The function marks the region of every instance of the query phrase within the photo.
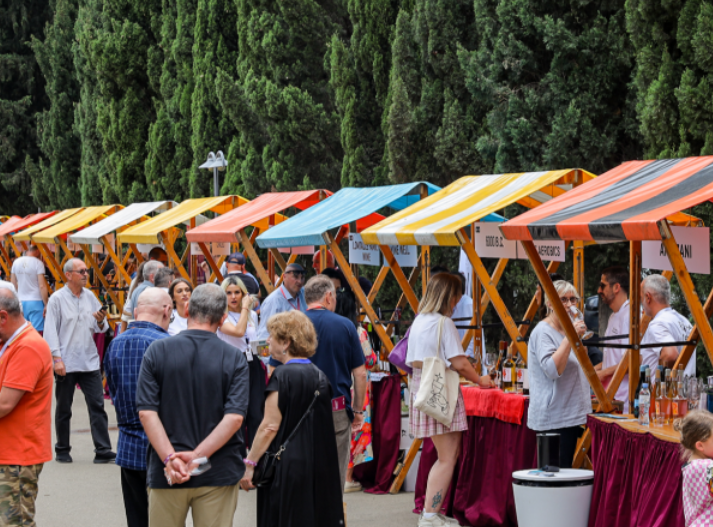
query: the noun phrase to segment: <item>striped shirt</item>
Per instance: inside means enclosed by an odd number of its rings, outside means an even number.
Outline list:
[[[116,464],[129,470],[146,470],[148,440],[140,421],[136,403],[137,384],[144,353],[154,341],[168,337],[168,333],[158,325],[144,321],[134,321],[129,324],[128,330],[116,337],[110,344],[105,361],[105,370],[109,389],[115,408],[119,430]]]

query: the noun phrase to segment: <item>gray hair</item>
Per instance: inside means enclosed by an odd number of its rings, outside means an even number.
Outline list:
[[[164,267],[162,263],[158,261],[153,260],[146,262],[143,270],[144,280],[150,280],[151,275],[154,275],[154,280],[156,274],[160,268]]]
[[[5,311],[12,317],[17,317],[23,315],[21,303],[17,294],[14,290],[6,289],[0,289],[0,310]]]
[[[659,274],[653,274],[644,278],[642,286],[642,292],[645,293],[647,292],[651,294],[654,300],[658,303],[665,305],[670,305],[671,295],[671,289],[669,281],[663,276]]]
[[[174,271],[167,267],[159,268],[154,277],[154,286],[160,288],[164,287],[168,288],[174,279]]]
[[[73,271],[74,269],[75,262],[83,262],[83,260],[79,258],[71,258],[64,264],[63,268],[63,272],[65,273]]]
[[[307,304],[318,302],[324,298],[327,292],[330,292],[336,296],[336,291],[333,283],[328,276],[319,274],[313,277],[308,280],[304,287],[305,299]]]
[[[204,284],[195,288],[190,298],[188,311],[190,318],[197,322],[201,323],[218,324],[226,312],[228,307],[227,296],[221,287],[215,284]]]
[[[578,298],[579,298],[579,294],[573,284],[567,281],[563,280],[557,280],[553,284],[557,293],[558,297],[562,297],[562,295],[567,294],[572,294]],[[545,306],[549,300],[550,303],[553,301],[544,293],[545,301]]]

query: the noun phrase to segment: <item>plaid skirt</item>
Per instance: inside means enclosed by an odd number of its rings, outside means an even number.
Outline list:
[[[409,430],[411,435],[416,438],[425,438],[452,432],[464,431],[468,429],[463,396],[459,386],[458,397],[453,420],[450,427],[447,427],[435,419],[422,412],[415,408],[415,402],[420,385],[421,375],[421,369],[414,369],[411,381],[410,388],[409,421]]]

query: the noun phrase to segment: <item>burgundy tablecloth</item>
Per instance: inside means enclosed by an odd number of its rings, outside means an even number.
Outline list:
[[[587,423],[592,433],[591,458],[594,470],[593,496],[590,510],[589,527],[683,527],[685,523],[681,493],[682,481],[680,450],[678,444],[661,440],[651,435],[628,431],[614,423],[606,423],[590,416]]]
[[[528,399],[525,403],[525,409],[522,425],[506,423],[495,418],[467,417],[469,430],[463,434],[462,451],[444,505],[446,514],[455,517],[462,525],[479,526],[516,526],[517,522],[512,485],[512,472],[536,467],[536,433],[527,428],[527,415]],[[425,439],[423,446],[415,493],[415,512],[420,513],[424,505],[427,476],[437,457],[431,439]]]
[[[374,460],[358,465],[354,469],[354,478],[361,483],[366,492],[376,494],[387,494],[394,478],[393,473],[398,460],[400,440],[401,422],[401,376],[393,375],[372,383],[372,444]]]

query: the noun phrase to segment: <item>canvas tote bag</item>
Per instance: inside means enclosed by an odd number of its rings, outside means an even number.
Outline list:
[[[441,352],[441,339],[445,317],[441,317],[438,327],[438,335],[435,356],[424,359],[422,369],[419,389],[414,404],[415,408],[433,418],[445,426],[450,427],[453,419],[459,391],[459,376],[457,372],[451,370],[440,356]]]

